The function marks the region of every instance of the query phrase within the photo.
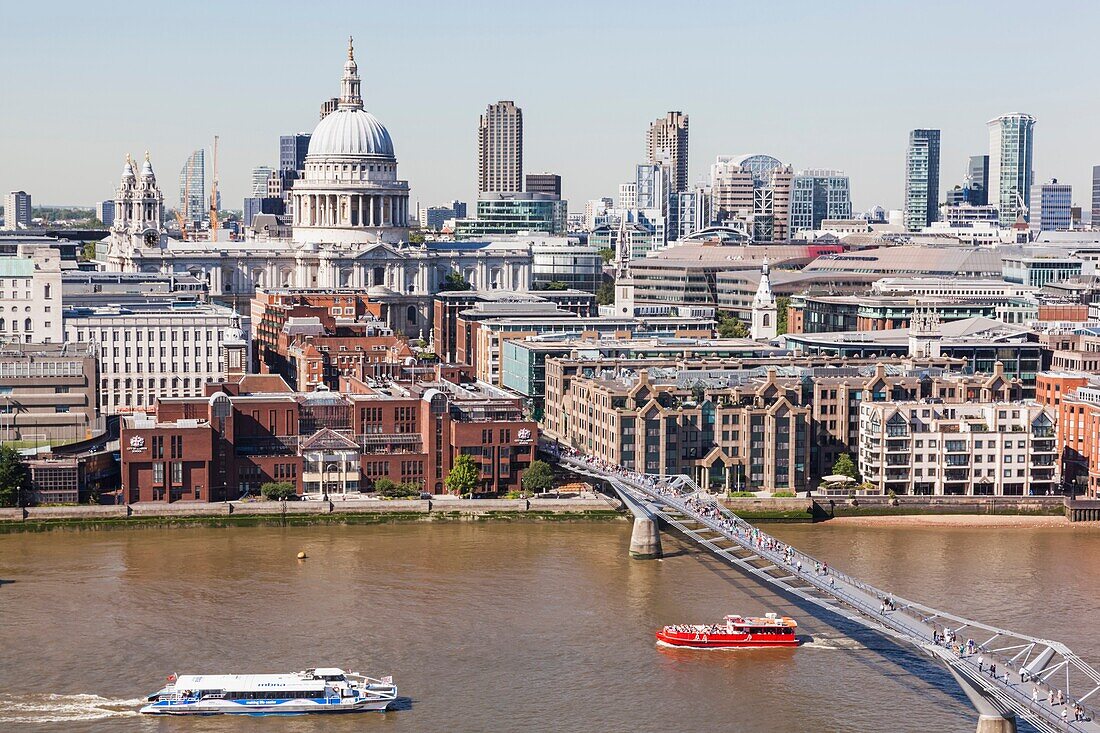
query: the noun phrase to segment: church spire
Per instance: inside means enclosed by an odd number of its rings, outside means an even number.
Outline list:
[[[344,72],[341,83],[341,93],[340,104],[354,107],[362,108],[362,99],[360,93],[360,79],[354,56],[353,38],[349,35],[348,48],[348,57],[344,67]]]

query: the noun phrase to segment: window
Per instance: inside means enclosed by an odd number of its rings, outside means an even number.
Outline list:
[[[160,462],[157,462],[152,464],[152,480],[154,484],[164,484],[164,464]]]
[[[172,462],[172,483],[177,486],[183,483],[183,462]]]

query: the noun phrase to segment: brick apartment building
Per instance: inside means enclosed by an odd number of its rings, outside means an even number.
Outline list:
[[[829,474],[838,456],[858,452],[860,405],[866,403],[921,400],[955,403],[1020,399],[1021,381],[1006,377],[999,363],[992,374],[978,375],[947,371],[946,366],[963,367],[962,360],[894,360],[888,364],[857,360],[825,366],[803,358],[781,364],[776,360],[747,360],[743,366],[711,360],[597,359],[548,358],[545,363],[545,398],[542,425],[546,435],[608,461],[646,472],[689,473],[704,485],[760,490],[803,490],[814,487],[814,478]]]
[[[1090,498],[1100,498],[1100,377],[1086,372],[1050,371],[1037,374],[1036,400],[1039,404],[1048,407],[1057,415],[1056,450],[1060,462],[1062,483],[1065,488],[1084,493]]]
[[[256,325],[254,354],[259,373],[280,374],[293,389],[309,392],[321,384],[337,390],[341,376],[360,379],[390,377],[413,355],[406,339],[398,335],[379,317],[381,305],[370,301],[362,291],[345,291],[295,290],[259,291],[251,303]]]
[[[537,424],[524,418],[519,399],[490,386],[472,380],[461,370],[440,366],[427,379],[407,373],[390,380],[343,378],[342,393],[321,387],[311,392],[296,392],[278,375],[246,375],[234,381],[208,384],[205,397],[160,399],[154,412],[123,417],[120,437],[123,487],[128,501],[221,501],[256,492],[265,481],[290,481],[301,493],[339,495],[371,490],[377,478],[416,483],[431,493],[444,493],[444,481],[459,454],[470,454],[481,467],[481,494],[496,495],[520,488],[520,477],[536,455]]]

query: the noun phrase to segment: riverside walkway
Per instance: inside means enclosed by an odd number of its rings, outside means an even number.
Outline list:
[[[892,638],[900,644],[917,648],[950,672],[979,713],[978,733],[1012,733],[1017,716],[1041,731],[1057,732],[1100,733],[1095,704],[1100,697],[1100,674],[1061,643],[1020,634],[911,601],[864,582],[782,542],[741,519],[686,476],[660,476],[637,474],[579,455],[561,455],[560,462],[577,472],[607,481],[643,523],[653,518],[671,527],[720,558],[784,592]]]

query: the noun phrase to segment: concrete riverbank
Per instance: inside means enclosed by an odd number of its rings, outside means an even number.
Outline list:
[[[298,525],[323,522],[366,523],[405,521],[485,520],[496,519],[525,520],[619,519],[618,501],[596,496],[557,499],[459,499],[374,501],[366,500],[289,502],[263,501],[216,503],[177,502],[172,504],[156,503],[139,503],[115,506],[54,506],[0,509],[0,532],[39,531],[58,528],[105,529],[114,527],[180,525],[224,526],[270,524]]]
[[[256,501],[213,504],[191,502],[147,503],[113,506],[54,506],[0,509],[0,532],[45,531],[54,528],[99,529],[134,526],[196,525],[217,526],[332,523],[363,524],[409,521],[550,521],[626,519],[617,499],[599,495],[587,494],[572,498],[498,499],[470,499],[439,498],[430,500]],[[857,499],[799,498],[729,498],[724,504],[748,522],[810,523],[839,519],[850,521],[889,519],[895,524],[922,525],[922,519],[943,523],[934,517],[952,517],[951,525],[1003,526],[1015,522],[1025,526],[1040,520],[1044,527],[1091,519],[1091,514],[1068,506],[1061,497],[861,497]],[[1006,517],[1000,521],[985,521],[981,517]]]

